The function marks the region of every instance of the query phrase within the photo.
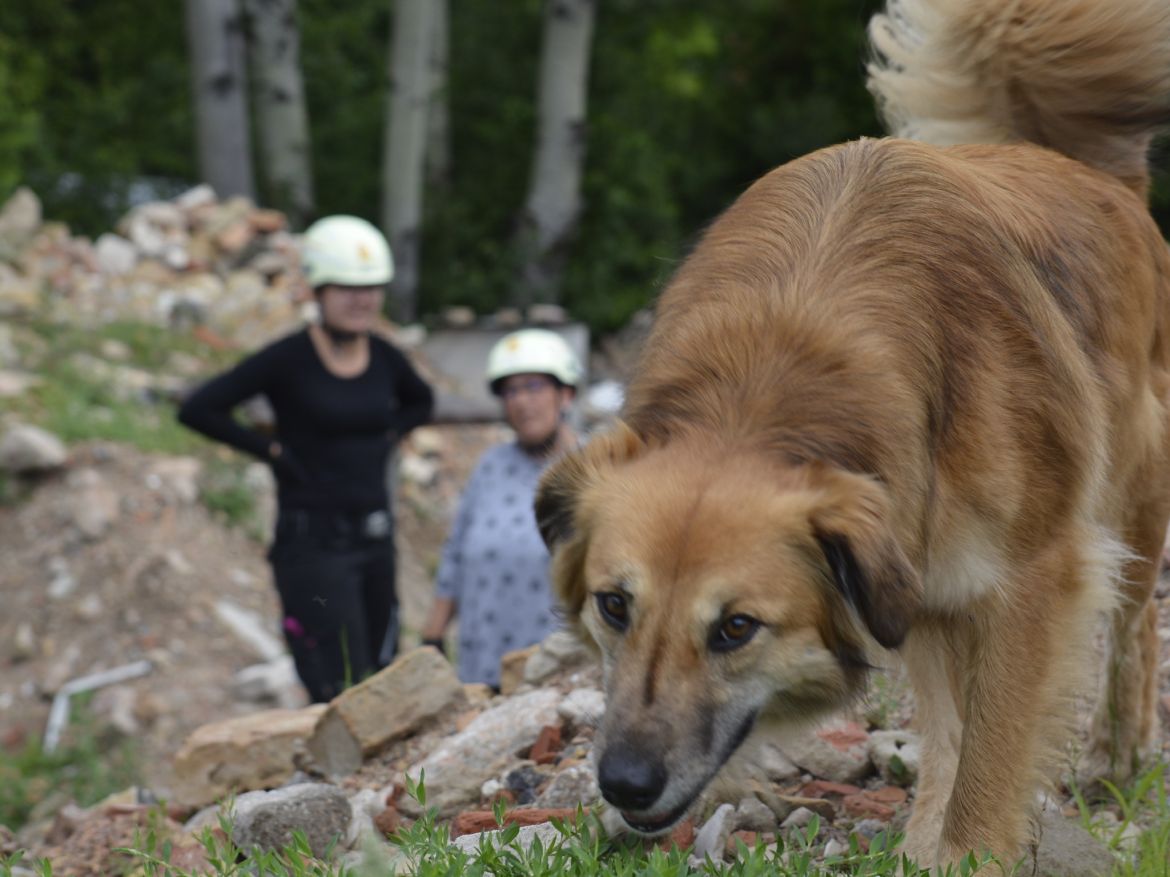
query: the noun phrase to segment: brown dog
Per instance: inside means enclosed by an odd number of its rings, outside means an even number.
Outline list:
[[[601,791],[635,829],[658,833],[677,821],[758,720],[806,717],[847,702],[862,686],[870,643],[901,651],[915,685],[924,761],[905,850],[924,865],[952,862],[973,848],[1015,858],[1029,839],[1029,812],[1065,737],[1073,697],[1089,676],[1093,629],[1104,611],[1112,618],[1105,687],[1091,742],[1097,769],[1125,778],[1154,738],[1156,641],[1151,596],[1170,508],[1168,385],[1170,377],[1170,257],[1144,203],[1149,134],[1170,108],[1170,4],[1165,0],[897,0],[870,27],[881,60],[871,70],[871,84],[898,131],[931,141],[865,140],[823,150],[783,166],[758,181],[714,224],[664,293],[619,428],[554,466],[543,480],[536,507],[561,598],[602,650],[609,701],[598,748]]]

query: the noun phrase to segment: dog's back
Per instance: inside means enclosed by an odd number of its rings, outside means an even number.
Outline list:
[[[803,716],[856,692],[864,635],[902,651],[915,686],[923,733],[923,768],[906,850],[924,865],[953,862],[974,847],[1014,857],[1027,837],[1029,807],[1058,747],[1099,612],[1113,605],[1108,683],[1091,737],[1092,771],[1128,775],[1153,738],[1156,668],[1150,597],[1170,508],[1170,257],[1144,203],[1150,136],[1170,108],[1170,4],[1163,0],[896,0],[874,21],[871,84],[886,115],[905,139],[865,140],[816,152],[763,177],[716,221],[660,298],[656,323],[630,387],[623,428],[551,469],[536,507],[564,602],[601,644],[611,670],[601,761],[602,790],[640,825],[665,825],[758,715]],[[707,714],[717,699],[721,709],[706,729],[688,733],[685,716]],[[609,752],[610,738],[645,741]],[[632,770],[653,755],[655,772]]]

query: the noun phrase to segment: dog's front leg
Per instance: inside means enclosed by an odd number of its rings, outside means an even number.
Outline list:
[[[1084,589],[1078,586],[1071,551],[1066,556],[1032,568],[1035,576],[1013,582],[1005,591],[969,613],[973,639],[966,666],[961,667],[964,725],[953,789],[945,811],[936,860],[938,864],[956,863],[970,852],[995,854],[1008,870],[1025,851],[1025,844],[1031,842],[1031,818],[1037,791],[1051,768],[1053,756],[1067,729],[1071,694],[1070,670],[1077,650],[1085,650],[1079,634],[1086,633]]]
[[[901,651],[915,695],[915,726],[920,736],[920,768],[915,790],[914,810],[909,821],[902,852],[924,867],[934,866],[942,829],[945,811],[955,780],[962,729],[959,707],[959,681],[956,677],[956,667],[969,663],[958,655],[960,650],[965,650],[970,637],[950,626],[924,621],[911,632]]]

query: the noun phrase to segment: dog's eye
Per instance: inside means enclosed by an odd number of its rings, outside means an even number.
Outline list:
[[[601,592],[596,595],[597,605],[602,618],[612,627],[619,631],[623,631],[628,627],[629,615],[627,600],[622,594],[615,592]]]
[[[727,652],[738,648],[750,641],[760,626],[760,622],[750,616],[742,614],[735,614],[724,619],[714,631],[710,643],[711,650]]]

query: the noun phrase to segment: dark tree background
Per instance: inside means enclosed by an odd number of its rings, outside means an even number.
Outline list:
[[[585,210],[568,259],[563,298],[570,311],[602,331],[619,325],[651,299],[695,236],[758,175],[798,155],[842,140],[882,133],[864,85],[864,28],[877,0],[600,0],[594,37],[584,187]],[[195,181],[194,120],[181,6],[144,0],[42,0],[0,5],[0,199],[22,182],[39,192],[48,215],[90,235],[108,229],[133,200],[174,195]],[[420,310],[425,314],[454,303],[489,310],[506,301],[515,272],[511,242],[525,194],[534,145],[536,81],[541,35],[541,0],[450,0],[449,108],[452,164],[447,178],[432,180],[425,201]],[[299,0],[301,46],[319,213],[348,212],[378,220],[391,0]],[[1164,228],[1170,220],[1170,179],[1158,171],[1155,211]]]

